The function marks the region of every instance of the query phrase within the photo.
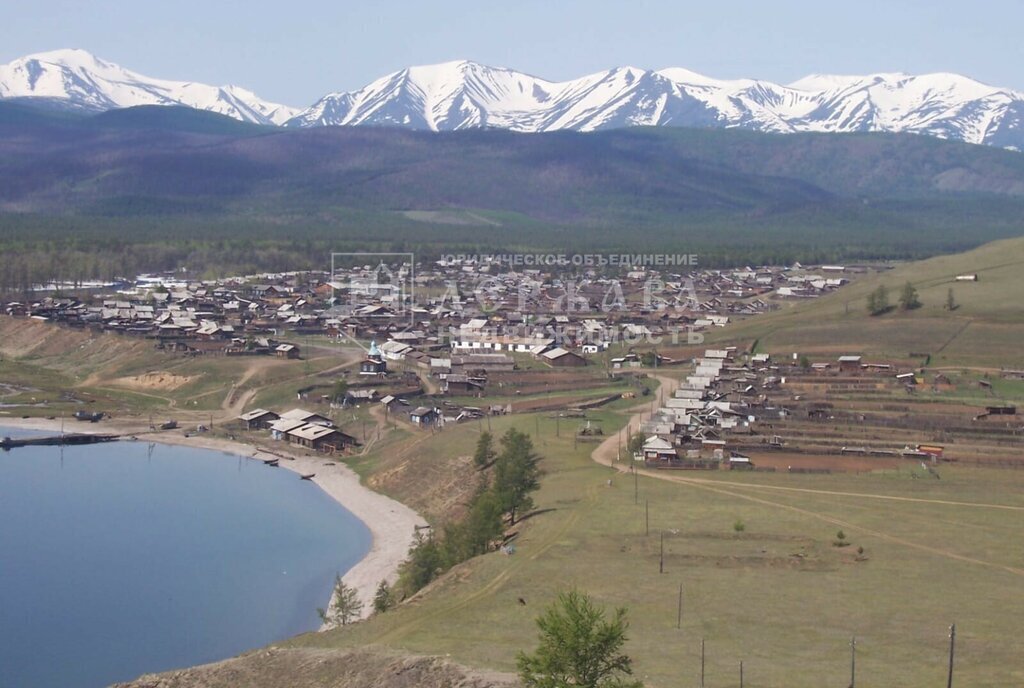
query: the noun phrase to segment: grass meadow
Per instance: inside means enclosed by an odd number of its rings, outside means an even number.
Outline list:
[[[856,636],[859,685],[930,686],[945,681],[949,623],[958,624],[957,685],[1017,687],[1024,681],[1019,600],[1024,596],[1024,554],[1018,545],[1024,522],[1024,472],[993,469],[943,468],[941,480],[922,479],[910,468],[861,474],[804,475],[709,472],[630,476],[591,461],[594,444],[575,443],[567,422],[545,417],[519,416],[491,420],[494,433],[515,426],[536,436],[546,474],[536,500],[540,513],[519,526],[514,555],[493,553],[463,564],[395,610],[348,629],[297,637],[291,644],[317,646],[382,645],[418,653],[446,655],[471,666],[514,670],[516,652],[536,644],[535,616],[561,591],[578,586],[609,607],[628,606],[631,625],[628,651],[647,686],[699,685],[701,639],[706,643],[705,684],[736,685],[743,660],[746,686],[801,686],[848,685],[850,637]],[[471,450],[481,428],[475,423],[450,428],[419,443],[413,460],[422,472]],[[605,411],[590,415],[611,433],[626,421],[623,413]],[[677,628],[679,586],[683,589],[683,613]],[[834,546],[841,529],[849,546]],[[663,573],[659,567],[664,536]]]

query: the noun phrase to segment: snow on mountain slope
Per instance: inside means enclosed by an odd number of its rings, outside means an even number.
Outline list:
[[[811,131],[907,131],[977,143],[988,143],[1005,119],[1010,108],[1024,99],[1024,94],[992,87],[956,74],[939,73],[916,76],[897,73],[855,77],[811,76],[792,84],[792,88],[814,90],[819,107],[803,116],[797,129]]]
[[[84,109],[98,111],[142,105],[182,105],[227,115],[240,120],[265,124],[281,124],[295,115],[297,109],[262,100],[250,91],[234,86],[216,87],[203,84],[153,79],[127,70],[115,64],[104,61],[83,50],[71,49],[34,54],[0,66],[0,98],[46,98]]]
[[[514,71],[463,61],[410,68],[388,75],[356,91],[330,94],[285,124],[289,126],[398,126],[439,131],[488,126],[527,132],[539,132],[566,129],[586,131],[641,125],[695,127],[735,127],[774,132],[848,132],[871,131],[911,132],[977,143],[1024,147],[1024,130],[1020,125],[1024,94],[988,86],[957,74],[841,76],[813,75],[786,86],[753,79],[717,80],[678,67],[652,71],[625,66],[563,82],[553,82]]]
[[[786,85],[751,79],[719,80],[677,67],[654,71],[624,66],[558,83],[512,70],[463,61],[412,67],[386,75],[357,90],[328,94],[304,111],[264,101],[246,89],[152,79],[107,62],[81,50],[60,50],[28,56],[0,66],[0,98],[36,97],[95,111],[146,104],[178,104],[225,114],[241,120],[294,127],[331,126],[390,126],[437,131],[492,127],[532,133],[559,130],[592,131],[641,125],[716,128],[739,128],[780,133],[805,132],[908,132],[968,142],[1024,149],[1024,93],[993,87],[960,75],[943,73],[915,76],[899,73],[858,76],[812,75]]]
[[[686,126],[713,126],[715,117],[704,112],[707,108],[692,101],[669,80],[654,73],[628,67],[611,70],[564,82],[553,82],[506,69],[494,68],[467,61],[459,61],[430,66],[414,67],[388,75],[357,91],[326,96],[286,125],[294,126],[339,125],[394,125],[433,130],[455,130],[470,127],[493,127],[530,132],[570,129],[585,131],[642,124],[659,125],[682,117]],[[688,117],[684,116],[689,107],[699,111]]]

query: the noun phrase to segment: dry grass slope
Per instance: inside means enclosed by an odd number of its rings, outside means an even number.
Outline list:
[[[784,305],[782,310],[748,320],[714,335],[713,340],[729,340],[749,344],[757,339],[759,350],[782,354],[793,351],[825,355],[854,352],[905,360],[910,352],[931,353],[933,366],[1024,367],[1024,347],[1019,346],[1024,334],[1024,312],[1019,301],[1024,291],[1024,237],[994,242],[968,252],[901,265],[890,271],[862,279],[832,295],[813,301]],[[923,307],[910,312],[893,311],[883,316],[869,317],[866,307],[867,295],[879,285],[888,287],[891,303],[895,305],[901,288],[908,280],[918,290]],[[949,289],[953,290],[957,307],[952,312],[945,308]],[[978,274],[978,282],[958,282],[955,277],[962,274]]]

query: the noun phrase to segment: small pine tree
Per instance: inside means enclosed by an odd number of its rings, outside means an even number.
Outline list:
[[[373,609],[375,613],[382,613],[391,609],[395,603],[393,592],[386,580],[382,579],[377,588],[373,601]]]
[[[498,496],[504,512],[510,515],[510,524],[515,524],[517,515],[533,508],[531,493],[538,489],[540,476],[539,457],[535,454],[532,442],[528,435],[512,428],[501,439],[503,450],[496,460],[493,492]]]
[[[736,533],[740,533],[745,531],[745,523],[741,520],[737,519],[733,524],[733,528]]]
[[[907,311],[919,308],[921,305],[917,291],[911,282],[908,281],[903,288],[899,300],[901,310]]]
[[[628,627],[625,608],[618,608],[611,619],[606,619],[604,609],[597,607],[587,595],[576,591],[560,594],[558,600],[537,619],[540,635],[539,646],[533,654],[519,653],[517,663],[520,677],[527,688],[561,688],[571,686],[579,688],[642,688],[642,682],[631,679],[632,659],[621,652]]]
[[[331,603],[327,609],[319,608],[318,613],[323,623],[333,627],[346,625],[358,619],[363,607],[363,603],[359,599],[357,591],[343,582],[340,575],[337,574],[333,591]]]
[[[947,293],[946,306],[946,310],[952,311],[956,309],[957,305],[954,296],[954,292],[952,288],[950,288]]]
[[[483,432],[478,439],[474,456],[474,464],[479,468],[483,468],[489,466],[493,462],[496,455],[493,445],[493,438],[490,432]]]
[[[799,361],[800,368],[806,371],[811,368],[811,364],[810,360],[807,355],[801,355]]]

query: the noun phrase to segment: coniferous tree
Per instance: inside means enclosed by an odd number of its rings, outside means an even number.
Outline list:
[[[540,476],[539,457],[535,454],[530,436],[512,428],[501,439],[503,450],[497,459],[495,466],[494,490],[501,502],[504,511],[509,514],[511,524],[515,523],[517,515],[534,507],[531,493],[538,489]]]
[[[903,288],[899,300],[900,308],[905,311],[913,310],[922,306],[918,294],[912,283],[908,281]]]
[[[626,640],[626,608],[618,608],[611,619],[606,619],[604,610],[596,606],[588,596],[575,590],[562,594],[537,620],[540,636],[539,646],[533,654],[518,653],[517,662],[520,677],[527,688],[643,688],[640,681],[629,678],[632,674],[632,659],[620,651]]]
[[[347,625],[358,618],[364,605],[359,599],[357,591],[343,582],[340,575],[337,574],[330,605],[325,611],[322,607],[317,610],[323,623],[332,626]]]
[[[382,613],[388,611],[393,607],[395,602],[392,590],[386,580],[382,579],[379,584],[375,593],[373,601],[373,608],[375,613]]]
[[[480,436],[477,443],[474,458],[474,464],[479,468],[484,468],[488,466],[493,462],[496,455],[493,445],[493,438],[490,432],[485,431]]]

